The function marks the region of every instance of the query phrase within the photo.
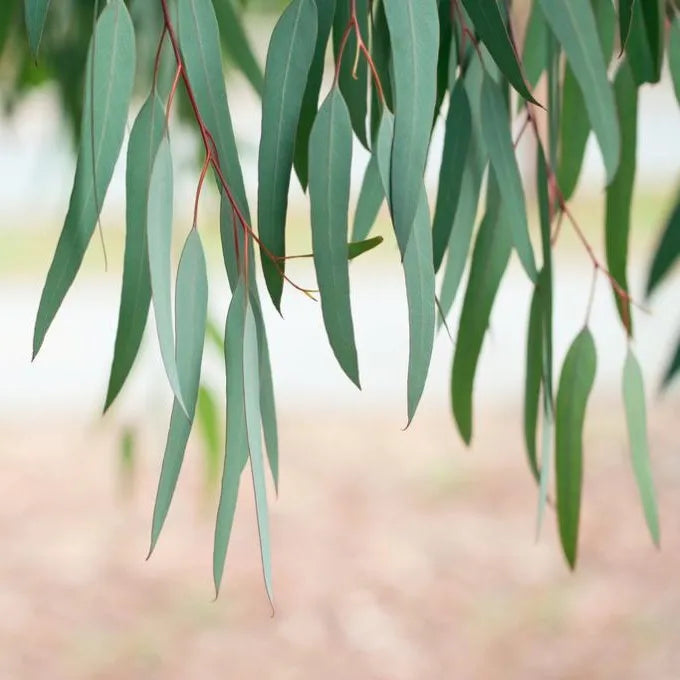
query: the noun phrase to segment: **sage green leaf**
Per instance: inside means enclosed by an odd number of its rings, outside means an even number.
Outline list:
[[[536,103],[525,82],[516,52],[507,29],[506,22],[499,6],[498,0],[463,0],[463,4],[475,28],[488,50],[494,61],[505,77],[518,93],[526,100]]]
[[[633,6],[636,2],[636,0],[619,0],[618,5],[619,27],[619,38],[622,54],[627,46],[628,38],[630,33],[633,13]]]
[[[433,120],[433,126],[439,116],[445,95],[449,87],[449,78],[452,66],[454,73],[457,66],[457,44],[452,40],[453,34],[451,4],[451,0],[438,0],[439,32],[439,41],[437,67],[437,91],[435,103],[435,110]]]
[[[566,65],[562,91],[562,110],[560,118],[560,160],[557,172],[558,183],[566,201],[571,197],[576,187],[581,170],[590,129],[590,123],[585,103],[586,98],[582,92],[571,68]],[[614,42],[616,15],[611,0],[591,0],[601,45],[606,65],[611,59]]]
[[[376,156],[372,155],[366,168],[355,212],[352,236],[352,241],[361,241],[367,237],[376,220],[384,199],[384,192],[378,168],[378,162]]]
[[[44,28],[50,4],[50,0],[25,0],[24,4],[26,25],[30,50],[34,58],[37,58],[38,51]]]
[[[407,401],[408,423],[412,421],[423,393],[431,359],[434,339],[435,319],[435,276],[432,260],[432,233],[430,227],[430,219],[426,193],[423,186],[416,216],[403,260],[409,315],[409,354],[407,388]]]
[[[621,164],[612,182],[607,189],[605,232],[607,266],[610,274],[623,290],[628,290],[627,270],[632,201],[636,170],[637,124],[637,101],[638,93],[628,61],[624,59],[620,63],[614,82],[615,95],[622,138]],[[614,289],[614,297],[621,320],[629,335],[632,335],[633,330],[630,304],[628,300],[622,300]]]
[[[507,108],[500,90],[489,78],[485,78],[481,96],[481,116],[482,131],[489,156],[489,162],[496,176],[500,192],[503,212],[506,216],[502,223],[510,228],[515,248],[526,272],[534,283],[538,275],[533,251],[529,237],[527,213],[523,187],[514,149]]]
[[[331,347],[342,369],[355,384],[360,387],[358,363],[351,310],[348,266],[347,231],[347,219],[350,191],[350,176],[352,153],[352,131],[349,113],[340,90],[334,87],[320,108],[310,136],[309,183],[313,253],[324,322]]]
[[[469,445],[472,437],[473,409],[473,390],[477,366],[495,297],[510,257],[512,242],[509,230],[503,222],[506,218],[500,214],[500,203],[495,175],[490,174],[490,198],[487,205],[487,211],[480,226],[473,253],[468,284],[463,305],[451,376],[451,392],[453,412],[462,438]]]
[[[232,529],[240,479],[249,457],[248,431],[246,420],[244,393],[244,347],[246,316],[248,304],[248,293],[241,277],[234,291],[227,316],[225,332],[226,388],[226,414],[227,430],[221,490],[216,522],[213,553],[213,575],[216,592],[218,595],[223,574],[227,551]]]
[[[178,0],[179,40],[185,69],[192,86],[197,104],[207,128],[214,139],[222,173],[245,220],[250,224],[250,214],[233,129],[225,87],[221,60],[219,31],[212,0]],[[231,205],[222,191],[222,211],[228,210],[231,221]],[[228,244],[233,248],[233,240]]]
[[[633,4],[628,39],[626,45],[626,52],[637,86],[646,83],[655,83],[660,81],[664,42],[665,4],[664,0],[639,0]]]
[[[163,105],[158,96],[152,93],[142,108],[133,126],[128,144],[126,172],[126,233],[123,278],[114,351],[104,411],[108,409],[122,389],[139,350],[147,320],[151,297],[151,289],[147,248],[147,207],[151,170],[165,127],[165,113]]]
[[[173,209],[173,175],[172,158],[169,140],[166,135],[161,141],[154,162],[149,184],[147,214],[147,247],[152,297],[157,334],[164,368],[174,395],[185,412],[188,413],[181,387],[175,355],[171,294],[171,252]]]
[[[650,461],[647,428],[646,404],[642,371],[635,356],[629,346],[624,366],[623,377],[623,395],[633,468],[649,531],[656,546],[660,546],[660,535],[658,511]]]
[[[652,293],[671,270],[680,257],[680,195],[679,195],[675,206],[668,220],[665,228],[655,252],[648,278],[646,289],[646,294],[648,298]]]
[[[527,333],[524,405],[524,430],[525,444],[531,471],[538,482],[540,477],[536,441],[539,404],[543,362],[543,303],[540,286],[544,279],[543,270],[534,288],[531,303]]]
[[[41,298],[36,320],[33,341],[33,358],[37,355],[43,343],[46,333],[74,280],[94,230],[122,144],[131,96],[135,69],[135,53],[134,30],[127,9],[121,0],[110,0],[100,16],[87,59],[84,100],[79,152],[74,182],[67,215],[47,277]],[[92,45],[95,41],[96,49],[92,56]]]
[[[352,260],[367,252],[372,250],[384,242],[383,236],[377,236],[372,238],[359,241],[354,241],[348,244],[348,260]]]
[[[270,535],[261,433],[260,391],[259,370],[259,355],[257,341],[257,332],[252,308],[249,304],[246,309],[243,344],[243,396],[248,445],[255,500],[261,556],[265,586],[270,602],[273,606]]]
[[[308,160],[309,138],[314,120],[316,116],[325,63],[325,56],[336,8],[336,0],[315,0],[317,15],[317,33],[315,51],[309,71],[301,108],[295,144],[294,166],[302,188],[306,190],[308,183]]]
[[[210,389],[203,385],[199,386],[195,418],[201,440],[204,453],[205,485],[206,489],[212,489],[219,480],[219,476],[221,457],[220,434],[220,416],[215,397]]]
[[[379,175],[390,212],[392,214],[392,205],[390,183],[392,159],[392,149],[394,133],[394,117],[390,110],[385,108],[382,115],[380,124],[377,132],[375,144],[374,155],[376,157]]]
[[[588,92],[585,102],[591,125],[599,144],[603,158],[608,182],[612,180],[618,168],[620,156],[620,135],[613,92],[607,77],[606,65],[598,38],[595,17],[589,0],[539,0],[548,24],[564,50],[569,64],[583,92]]]
[[[433,220],[433,257],[435,272],[439,269],[447,247],[459,202],[472,130],[471,112],[463,80],[458,80],[451,94],[446,124],[443,153],[439,177],[438,190]]]
[[[522,60],[527,84],[530,89],[535,88],[541,75],[548,65],[547,45],[548,39],[548,28],[542,11],[538,2],[533,2],[526,30],[522,56]]]
[[[356,32],[352,30],[346,43],[339,72],[338,84],[349,111],[352,127],[358,139],[365,148],[369,148],[366,127],[366,122],[368,111],[368,66],[365,58],[361,55],[356,65],[355,73],[355,56],[357,52]],[[337,64],[341,40],[350,21],[350,3],[341,0],[336,3],[336,8],[333,26],[333,42],[335,59]],[[356,0],[356,10],[359,29],[364,41],[368,44],[368,18],[369,14],[368,5],[368,0]]]
[[[676,16],[671,22],[669,33],[668,52],[668,58],[670,70],[676,98],[680,105],[680,16]]]
[[[670,362],[668,367],[664,375],[662,386],[663,389],[668,386],[674,378],[680,371],[680,340],[676,346],[676,350],[674,355]]]
[[[268,50],[262,106],[262,119],[258,166],[258,227],[262,248],[262,265],[265,281],[275,307],[280,311],[284,279],[282,273],[285,267],[285,233],[289,188],[299,116],[310,66],[314,55],[317,27],[317,14],[314,0],[294,0],[286,9],[275,26]],[[280,258],[276,263],[270,257]]]
[[[394,111],[394,102],[391,63],[391,42],[383,0],[376,0],[374,12],[371,46],[371,53],[382,88],[384,97],[384,104],[390,111]],[[379,123],[381,108],[376,98],[376,104],[373,108],[372,114],[376,123]]]
[[[583,471],[583,458],[582,445],[584,421],[587,403],[595,378],[597,361],[595,344],[589,329],[584,328],[573,342],[568,351],[563,365],[558,388],[556,412],[556,480],[558,522],[562,548],[569,565],[572,569],[576,566]]]
[[[390,188],[392,214],[397,240],[403,258],[418,207],[427,157],[436,99],[436,75],[439,41],[439,26],[437,6],[435,0],[383,0],[390,35],[394,82],[394,94],[396,102],[392,154]]]
[[[243,74],[258,94],[262,95],[264,81],[262,72],[254,53],[240,17],[240,13],[235,8],[232,0],[213,0],[213,5],[219,28],[222,46],[229,55],[237,67]]]
[[[192,229],[187,239],[180,259],[177,276],[175,306],[177,347],[176,352],[176,365],[185,401],[186,409],[178,400],[174,401],[153,516],[149,556],[154,549],[167,515],[183,462],[187,443],[194,418],[199,387],[206,325],[208,290],[206,263],[199,235],[196,229]]]

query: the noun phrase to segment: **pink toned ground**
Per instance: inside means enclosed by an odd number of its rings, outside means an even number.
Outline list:
[[[147,433],[132,495],[120,493],[116,431],[103,425],[3,425],[0,463],[0,679],[163,678],[357,678],[394,680],[424,678],[607,678],[674,679],[680,677],[680,407],[677,399],[656,405],[649,421],[661,514],[663,549],[658,553],[648,541],[628,461],[620,404],[598,404],[588,420],[586,477],[579,566],[575,576],[567,572],[557,547],[553,512],[549,511],[540,544],[534,545],[535,490],[527,472],[517,411],[478,416],[474,450],[464,451],[446,414],[422,413],[412,430],[402,434],[394,417],[355,418],[341,413],[313,419],[289,414],[283,418],[281,496],[271,507],[277,616],[271,619],[261,582],[250,488],[244,487],[221,597],[212,603],[211,554],[214,500],[203,495],[198,449],[194,445],[157,551],[148,563],[144,560],[163,433]]]

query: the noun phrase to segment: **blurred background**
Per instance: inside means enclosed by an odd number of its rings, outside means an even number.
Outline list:
[[[680,384],[660,395],[658,383],[676,342],[680,296],[677,277],[658,292],[646,312],[636,311],[636,346],[648,387],[651,450],[661,516],[662,550],[656,551],[648,537],[629,461],[620,382],[626,344],[605,279],[599,279],[591,320],[599,352],[597,380],[585,425],[585,486],[578,570],[571,575],[562,559],[551,509],[538,542],[535,525],[537,495],[526,462],[521,429],[525,339],[530,287],[514,258],[497,299],[477,376],[473,446],[465,450],[454,427],[447,396],[453,346],[445,332],[438,335],[425,399],[413,425],[405,432],[407,336],[405,296],[399,258],[384,213],[375,229],[388,237],[381,247],[352,263],[353,306],[364,390],[358,393],[339,371],[326,340],[319,306],[289,287],[284,296],[283,320],[265,303],[279,412],[281,451],[280,493],[271,503],[276,615],[272,618],[262,585],[254,510],[249,484],[243,483],[221,596],[213,603],[211,556],[219,465],[208,437],[193,436],[168,522],[152,559],[145,563],[153,504],[171,403],[151,320],[131,381],[110,414],[101,417],[114,339],[124,247],[124,164],[120,162],[106,200],[102,221],[109,269],[95,234],[82,270],[34,363],[30,362],[32,329],[39,296],[68,203],[74,167],[73,117],[40,65],[25,64],[11,42],[0,55],[0,87],[6,112],[0,125],[0,678],[189,678],[222,674],[237,678],[676,678],[680,676]],[[647,269],[660,229],[675,200],[680,170],[680,116],[667,75],[659,86],[642,90],[630,273],[633,297],[642,302]],[[566,224],[556,248],[556,361],[583,324],[593,268]],[[257,96],[244,78],[228,69],[228,93],[249,191],[255,197],[260,114]],[[172,127],[177,173],[175,216],[178,248],[189,228],[200,149],[190,128],[175,120]],[[598,253],[603,253],[603,170],[592,139],[573,210]],[[221,327],[229,300],[219,250],[217,197],[209,191],[202,198],[199,225],[211,269],[211,315]],[[289,225],[289,252],[310,252],[307,202],[293,179]],[[247,15],[246,28],[261,65],[275,17],[266,3]],[[203,381],[220,396],[224,379],[219,355],[208,346]],[[296,283],[314,286],[313,270],[303,262],[289,268]],[[357,146],[352,178],[356,194],[368,156]],[[438,129],[432,153],[431,192],[442,144]],[[217,452],[223,447],[222,403],[218,399]],[[533,157],[527,135],[519,156]],[[460,299],[449,321],[457,328]]]

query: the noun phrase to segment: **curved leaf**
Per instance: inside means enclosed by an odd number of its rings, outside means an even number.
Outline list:
[[[496,294],[509,260],[512,244],[509,230],[503,223],[505,217],[500,215],[498,188],[494,177],[486,213],[479,230],[474,248],[468,284],[462,311],[457,342],[455,350],[451,380],[451,392],[453,412],[462,438],[469,445],[472,437],[474,381],[478,362]]]
[[[633,468],[649,531],[656,546],[660,546],[660,536],[658,512],[651,467],[648,442],[646,408],[643,377],[641,369],[635,356],[629,347],[626,357],[623,374],[623,395]]]
[[[433,220],[433,257],[435,272],[439,269],[449,240],[459,202],[466,160],[470,143],[472,122],[470,108],[463,80],[459,80],[453,90],[450,100],[445,132],[444,145],[440,171],[437,198]]]
[[[663,56],[664,38],[665,6],[664,0],[638,0],[633,4],[629,32],[626,47],[626,52],[637,86],[646,83],[657,83],[660,79]]]
[[[390,185],[392,158],[391,152],[394,134],[394,117],[390,110],[385,108],[382,115],[375,142],[374,155],[376,158],[378,170],[384,193],[391,214],[392,211],[392,205]]]
[[[208,290],[206,263],[199,235],[196,229],[192,229],[186,241],[178,268],[175,303],[177,344],[176,361],[178,373],[185,399],[186,409],[175,399],[173,407],[154,510],[149,555],[153,551],[166,518],[180,472],[195,413],[199,387],[206,325]]]
[[[550,28],[561,44],[566,54],[570,66],[583,92],[588,93],[585,103],[591,124],[596,136],[602,153],[608,182],[612,180],[619,166],[620,154],[620,135],[612,89],[607,77],[606,67],[597,33],[595,18],[589,0],[539,0]]]
[[[532,6],[526,30],[522,56],[522,60],[528,86],[532,89],[536,87],[541,75],[548,65],[547,45],[548,39],[548,29],[540,5],[535,1]]]
[[[24,4],[26,25],[30,50],[34,58],[37,58],[38,51],[43,32],[46,19],[50,4],[50,0],[25,0]]]
[[[35,324],[33,343],[33,358],[37,355],[43,343],[46,333],[74,280],[95,227],[122,144],[132,91],[135,68],[135,51],[134,30],[128,13],[122,0],[110,0],[100,16],[88,56],[80,144],[75,177],[67,215],[43,290]],[[92,56],[92,46],[96,41],[96,52]],[[96,91],[91,91],[93,83]]]
[[[390,34],[394,82],[394,94],[396,102],[392,154],[390,189],[392,213],[396,236],[403,258],[419,203],[436,101],[436,75],[439,41],[439,26],[437,6],[435,0],[383,0]]]
[[[680,194],[675,206],[668,220],[662,236],[657,247],[650,270],[647,283],[646,292],[648,298],[659,284],[667,275],[680,257]]]
[[[169,140],[164,136],[159,146],[153,166],[148,191],[147,222],[147,246],[152,297],[159,345],[165,371],[174,394],[185,413],[189,414],[182,393],[175,356],[171,295],[171,252],[173,209],[173,175],[172,158]]]
[[[576,565],[582,485],[582,444],[584,420],[587,403],[595,378],[597,361],[595,345],[590,331],[585,327],[573,342],[566,356],[561,373],[557,397],[556,416],[556,479],[558,523],[563,551],[571,569]]]
[[[616,100],[622,136],[622,151],[620,168],[607,190],[605,234],[607,264],[609,272],[623,290],[628,290],[627,271],[631,208],[636,169],[637,123],[637,89],[627,60],[622,60],[614,82]],[[622,322],[628,333],[632,336],[632,323],[630,303],[624,300],[614,291],[615,302]]]
[[[355,212],[352,236],[352,241],[361,241],[367,237],[376,220],[384,199],[384,192],[381,180],[376,156],[372,155],[366,168]]]
[[[527,216],[524,192],[515,154],[507,110],[501,91],[489,78],[485,78],[481,96],[481,117],[482,131],[489,156],[489,160],[496,176],[500,192],[503,212],[506,216],[502,224],[510,228],[514,245],[524,268],[530,279],[535,282],[538,275],[533,251],[529,237]]]
[[[295,139],[307,77],[314,53],[317,28],[317,15],[314,0],[294,0],[282,14],[272,34],[267,57],[262,105],[262,119],[258,166],[258,228],[262,246],[262,265],[265,281],[275,307],[280,311],[283,282],[282,271],[285,265],[285,231],[290,177],[293,163]],[[272,255],[280,259],[277,264],[270,259]]]
[[[147,248],[147,205],[151,170],[165,127],[165,113],[163,105],[157,95],[152,93],[142,108],[133,126],[128,145],[126,172],[126,233],[123,278],[114,351],[104,411],[108,409],[124,385],[138,352],[146,324],[151,297],[151,289]]]
[[[360,386],[358,363],[350,301],[350,290],[347,257],[347,218],[350,190],[350,176],[352,152],[352,132],[349,112],[339,89],[334,87],[320,108],[310,136],[309,183],[313,252],[324,322],[331,347],[342,369],[356,385]]]
[[[301,186],[306,190],[308,183],[308,161],[309,137],[314,120],[316,116],[325,63],[325,56],[336,8],[336,0],[315,0],[317,15],[317,33],[315,49],[308,76],[300,113],[295,144],[294,165]]]
[[[513,45],[497,0],[463,0],[463,4],[471,19],[477,32],[486,46],[498,67],[510,83],[524,99],[536,103],[525,82],[519,63],[518,56]]]
[[[384,240],[382,236],[378,236],[360,241],[354,241],[348,244],[348,260],[352,260],[360,256],[365,253],[370,251],[382,244]]]
[[[539,480],[540,475],[538,462],[536,441],[539,403],[543,362],[543,320],[542,316],[543,308],[540,286],[544,278],[542,274],[534,288],[531,303],[527,333],[525,386],[524,399],[524,430],[525,444],[531,470],[536,480]]]

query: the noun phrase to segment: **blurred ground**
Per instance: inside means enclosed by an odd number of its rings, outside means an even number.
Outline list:
[[[132,494],[122,494],[118,472],[115,429],[43,420],[33,429],[4,424],[0,429],[5,444],[0,481],[0,679],[152,678],[175,679],[224,676],[236,678],[370,678],[390,680],[425,678],[677,678],[680,665],[680,493],[680,463],[677,419],[680,403],[676,398],[655,405],[650,426],[662,521],[662,552],[657,552],[648,541],[629,465],[619,403],[599,402],[587,417],[585,496],[578,572],[568,574],[557,545],[552,511],[548,513],[541,542],[534,545],[535,493],[522,452],[518,409],[485,412],[472,453],[463,450],[446,413],[423,412],[411,431],[403,434],[393,420],[373,413],[363,418],[330,412],[313,418],[287,410],[283,419],[281,495],[271,506],[277,615],[271,618],[261,581],[250,487],[243,488],[221,597],[212,603],[211,546],[215,501],[203,496],[198,451],[193,447],[164,533],[152,560],[144,563],[162,434],[148,432]]]

